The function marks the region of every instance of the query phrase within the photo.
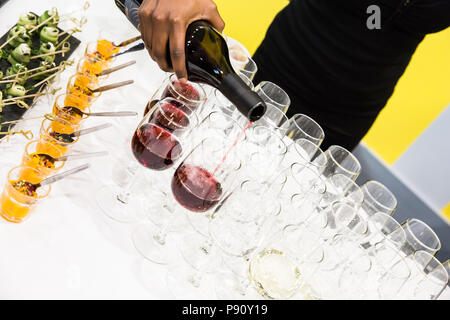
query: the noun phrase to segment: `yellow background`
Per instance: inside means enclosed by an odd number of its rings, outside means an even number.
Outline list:
[[[423,131],[450,103],[450,28],[439,33],[428,35],[419,46],[402,78],[400,79],[393,95],[364,140],[364,142],[386,162],[391,165],[414,141]],[[254,52],[264,37],[266,31],[277,12],[289,3],[285,0],[216,0],[219,11],[226,23],[225,33],[244,44],[250,52]]]

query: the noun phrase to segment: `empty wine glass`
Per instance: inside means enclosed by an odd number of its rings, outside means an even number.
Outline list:
[[[276,131],[283,135],[285,134],[286,130],[283,124],[287,122],[288,120],[287,116],[285,115],[283,111],[279,109],[274,105],[270,103],[266,103],[266,111],[264,115],[260,119],[255,122],[255,125],[264,126],[271,128]]]
[[[406,260],[396,247],[387,245],[390,249],[390,259],[376,259],[374,266],[375,271],[372,276],[373,282],[370,284],[372,288],[376,288],[376,299],[389,300],[396,300],[404,298],[401,293],[404,286],[411,278],[411,270]]]
[[[326,157],[321,149],[316,144],[309,140],[304,138],[298,138],[292,143],[287,142],[289,146],[289,150],[292,155],[287,160],[290,161],[289,166],[296,162],[300,164],[312,166],[316,167],[318,171],[323,168],[326,164]]]
[[[249,155],[245,162],[245,165],[242,171],[244,178],[252,179],[262,183],[269,183],[277,172],[279,172],[282,163],[288,151],[287,146],[280,135],[272,129],[264,126],[254,125],[249,128],[247,132],[247,138],[246,143],[241,144],[240,151]]]
[[[221,298],[229,298],[234,295],[243,298],[248,296],[249,283],[247,275],[247,268],[249,259],[251,255],[261,242],[267,236],[271,229],[271,223],[267,223],[281,211],[281,205],[266,186],[251,180],[246,180],[217,208],[209,223],[209,232],[215,246],[219,248],[222,253],[224,264],[228,271],[226,274],[233,279],[224,283],[220,282],[216,284],[216,293]]]
[[[382,212],[391,215],[393,215],[397,207],[397,200],[393,193],[385,186],[377,181],[371,180],[364,183],[361,187],[364,194],[364,201],[361,209],[361,213],[367,217],[367,218],[374,214],[378,212]]]
[[[406,240],[404,244],[400,250],[407,256],[414,254],[414,252],[421,250],[429,253],[433,255],[441,248],[441,243],[439,238],[432,228],[422,221],[418,219],[414,218],[409,218],[401,224],[404,231],[406,235]]]
[[[296,114],[288,120],[284,125],[284,130],[286,135],[294,141],[300,138],[308,139],[314,143],[319,147],[323,141],[325,137],[325,133],[319,124],[314,120],[306,115],[302,114]]]
[[[286,113],[290,105],[291,101],[287,93],[281,88],[277,85],[271,82],[267,81],[263,81],[256,86],[254,90],[261,97],[264,102],[272,104],[285,113]]]
[[[408,283],[409,287],[410,298],[422,300],[436,300],[447,286],[448,280],[448,274],[443,265],[431,253],[421,250],[414,252],[413,259],[416,269],[412,272],[415,276],[416,281],[412,281]],[[410,290],[412,286],[414,290]]]
[[[361,244],[365,249],[368,249],[369,253],[379,257],[383,256],[381,253],[386,242],[389,242],[390,245],[394,245],[398,250],[403,246],[406,240],[406,234],[400,223],[399,223],[389,215],[381,212],[377,212],[368,219],[368,233],[366,238],[362,239]],[[386,260],[386,255],[384,255],[384,259]]]
[[[347,176],[354,180],[356,180],[361,170],[361,166],[357,158],[350,152],[346,149],[340,146],[332,145],[325,152],[327,159],[327,163],[323,169],[321,170],[321,174],[326,177],[339,173]]]

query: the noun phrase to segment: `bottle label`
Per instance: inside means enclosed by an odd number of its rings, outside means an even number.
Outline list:
[[[139,21],[138,10],[140,6],[135,0],[126,0],[124,5],[125,7],[125,13],[130,22],[131,22],[137,29],[139,25]]]

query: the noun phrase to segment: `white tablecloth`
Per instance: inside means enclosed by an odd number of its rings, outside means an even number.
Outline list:
[[[119,164],[126,165],[126,157],[121,155],[127,147],[126,139],[133,132],[140,117],[130,119],[123,118],[117,120],[94,118],[87,119],[83,127],[88,127],[105,122],[111,122],[116,126],[97,134],[81,137],[73,151],[91,152],[105,150],[111,151],[108,157],[67,162],[65,168],[70,168],[88,162],[93,166],[88,170],[54,185],[50,196],[39,204],[30,219],[20,224],[9,223],[0,218],[0,299],[173,299],[165,282],[165,268],[148,262],[139,255],[133,246],[130,235],[134,225],[117,223],[106,217],[97,206],[95,196],[98,189],[104,185],[113,183],[112,178],[114,170]],[[136,84],[102,94],[92,107],[92,111],[119,110],[135,110],[141,115],[146,103],[165,75],[149,57],[145,50],[120,57],[115,64],[119,64],[135,58],[137,64],[112,75],[102,83],[111,83],[128,79],[134,79]],[[75,35],[83,42],[72,57],[77,61],[82,55],[87,42],[97,39],[101,30],[103,37],[118,42],[136,36],[137,32],[110,0],[90,0],[90,7],[85,13],[88,20],[81,33]],[[41,0],[10,0],[0,11],[0,32],[4,33],[15,23],[21,13],[31,11],[40,14],[46,9],[56,6],[61,15],[79,10],[85,1]],[[0,143],[0,182],[3,186],[7,171],[12,167],[20,164],[22,154],[27,141],[21,136],[13,136],[9,142]],[[25,114],[25,118],[37,116],[50,112],[54,96],[39,98],[34,107]],[[17,129],[31,129],[37,138],[41,120],[30,120],[17,125]],[[74,66],[66,70],[54,87],[62,87],[66,85],[68,77],[74,73]],[[214,298],[207,289],[199,298]],[[68,21],[60,23],[63,29],[71,28],[72,24]],[[450,298],[447,291],[441,298]],[[72,13],[75,17],[81,13]],[[147,178],[151,179],[150,171]]]

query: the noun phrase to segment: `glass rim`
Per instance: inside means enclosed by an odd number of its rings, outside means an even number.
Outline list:
[[[259,129],[266,130],[272,133],[273,133],[273,135],[271,134],[269,139],[270,139],[274,137],[281,143],[283,151],[280,153],[276,153],[279,155],[286,155],[289,150],[289,146],[285,142],[281,135],[278,133],[276,129],[262,125],[259,125],[255,123],[255,125],[250,127],[252,131]],[[252,141],[250,136],[249,134],[247,139],[250,141]]]
[[[170,120],[169,116],[162,106],[165,104],[170,104],[182,113],[188,120],[188,124],[184,126],[178,123],[172,122],[177,128],[176,130],[188,130],[192,129],[196,127],[198,123],[198,119],[195,113],[189,106],[184,106],[192,112],[190,114],[184,111],[183,109],[179,108],[171,102],[178,102],[182,103],[182,101],[175,98],[170,97],[166,97],[166,98],[159,100],[150,111],[144,117],[144,119],[149,118],[158,110],[161,112],[166,120]]]
[[[409,234],[419,243],[424,247],[429,250],[433,252],[438,252],[441,248],[441,242],[438,236],[434,230],[427,224],[421,220],[416,218],[410,218],[405,221],[404,225],[405,225],[407,229]],[[437,240],[437,248],[433,248],[427,245],[416,236],[415,231],[414,233],[411,229],[410,222],[414,222],[418,223],[427,229]],[[418,250],[421,251],[425,251],[423,250]]]
[[[276,102],[277,104],[281,106],[286,107],[285,105],[277,101],[276,101],[267,95],[265,91],[263,90],[263,86],[267,84],[271,85],[281,92],[286,96],[287,100],[287,105],[288,107],[291,103],[291,100],[289,96],[286,92],[286,91],[276,84],[270,81],[262,81],[257,85],[255,86],[254,90],[257,91],[261,88],[261,92],[265,94],[264,95],[272,101]]]
[[[325,194],[327,189],[326,183],[325,182],[320,174],[314,170],[308,165],[303,164],[296,162],[295,162],[291,164],[289,168],[290,172],[291,175],[297,184],[297,185],[301,186],[302,185],[299,181],[295,174],[293,174],[293,167],[295,166],[299,166],[303,167],[302,171],[307,170],[314,174],[314,175],[318,178],[314,180],[316,181],[320,181],[320,186],[324,187],[317,193],[320,194]],[[310,186],[308,190],[308,193],[313,188],[319,184],[315,182],[314,185]]]
[[[35,197],[29,196],[22,193],[21,193],[13,187],[10,181],[14,179],[11,179],[11,175],[17,170],[24,169],[28,169],[32,170],[37,173],[43,175],[44,173],[32,167],[19,165],[10,169],[8,172],[7,179],[8,185],[9,185],[17,192],[21,194],[21,196],[25,197],[25,199],[42,199],[48,196],[50,192],[51,188],[51,185],[47,185],[43,186],[43,189],[46,190],[42,195],[38,195]]]
[[[60,118],[49,120],[51,119],[44,119],[41,124],[40,132],[41,134],[45,134],[45,136],[60,144],[71,145],[75,144],[79,139],[81,137],[77,136],[76,139],[72,142],[63,142],[56,139],[50,136],[49,133],[50,126],[53,121],[59,122],[69,126],[74,129],[72,133],[76,131],[76,128],[69,122],[65,120]],[[48,126],[43,124],[48,123]]]
[[[64,111],[61,109],[68,108],[72,108],[79,109],[82,114],[82,118],[80,119],[85,119],[89,117],[90,116],[84,113],[90,113],[90,105],[87,105],[84,110],[80,109],[79,107],[75,106],[68,105],[66,106],[64,101],[60,100],[64,97],[70,97],[79,98],[78,96],[72,93],[70,93],[66,92],[55,97],[54,106],[56,108],[59,110]],[[60,102],[62,101],[63,103]]]
[[[404,233],[404,231],[400,223],[390,215],[386,213],[380,211],[376,212],[367,219],[368,222],[372,222],[373,221],[375,216],[382,216],[387,219],[383,223],[383,227],[387,225],[387,220],[391,225],[391,223],[396,226],[395,227],[392,231],[395,232],[398,230],[403,230]],[[377,233],[381,233],[383,236],[384,234],[381,229],[376,229]]]
[[[450,276],[445,268],[441,262],[432,254],[424,250],[419,250],[415,252],[414,251],[413,258],[414,260],[417,268],[421,274],[431,281],[437,284],[442,284],[440,283],[447,285]],[[436,277],[428,277],[428,274],[424,272],[424,268],[426,268],[432,262],[436,265],[434,266],[433,271],[439,268],[438,272],[443,274],[441,275],[446,276],[447,280],[445,281],[441,281]],[[420,255],[425,255],[428,257],[426,266],[424,266],[418,262],[417,256],[419,256]]]
[[[301,113],[296,113],[288,120],[293,122],[293,123],[297,128],[299,130],[305,134],[307,136],[320,142],[324,141],[325,135],[323,128],[319,125],[317,121],[316,121],[312,118],[306,115]],[[313,136],[310,134],[306,132],[298,125],[297,120],[299,117],[307,119],[310,123],[314,124],[319,130],[320,136],[318,137]]]
[[[194,86],[194,88],[198,90],[199,91],[200,99],[196,100],[188,98],[184,95],[176,90],[173,84],[176,81],[178,81],[176,74],[172,73],[168,78],[168,86],[176,93],[185,100],[185,102],[202,104],[206,101],[207,97],[206,93],[203,87],[197,83],[188,81],[188,84]]]
[[[381,207],[392,212],[397,208],[398,204],[398,202],[395,196],[390,189],[380,182],[375,180],[370,180],[366,182],[361,186],[361,189],[366,190],[367,190],[367,194],[365,191],[364,196],[369,195],[371,199]],[[377,187],[381,187],[381,189],[383,189],[384,194],[388,194],[391,199],[395,201],[393,207],[388,206],[381,203],[372,195],[372,192],[369,192],[369,190],[367,186],[369,184],[377,185]]]
[[[29,153],[29,149],[32,145],[36,145],[42,141],[40,139],[36,139],[31,141],[26,144],[24,152],[24,156],[30,157],[33,154],[38,152]],[[61,157],[65,155],[58,148],[52,144],[48,144],[58,155],[58,157]],[[63,167],[65,162],[66,161],[59,161],[61,164],[58,166],[54,166],[53,170],[57,170]],[[47,155],[53,158],[55,158],[54,157],[46,153],[45,154]],[[48,169],[51,170],[52,170],[52,169]]]
[[[361,169],[361,165],[359,161],[356,157],[355,155],[345,148],[341,146],[337,145],[331,145],[325,152],[339,168],[343,170],[343,171],[353,175],[356,175],[356,178],[359,174]],[[347,153],[347,155],[351,157],[351,158],[358,166],[359,171],[352,171],[342,166],[336,159],[331,152],[332,149],[338,149],[343,151]]]
[[[317,158],[324,154],[324,151],[316,144],[310,140],[305,138],[298,138],[294,140],[293,139],[292,145],[294,145],[294,149],[297,153],[299,155],[305,160],[311,163]],[[297,143],[297,141],[301,141],[307,143],[305,144],[309,144],[315,148],[315,152],[314,155],[312,155],[311,159],[305,159],[301,153],[301,152],[297,149],[302,147]],[[326,163],[324,163],[324,165],[320,167],[322,167],[326,165]]]
[[[278,126],[273,128],[280,128],[286,123],[290,120],[289,119],[285,113],[284,112],[284,111],[279,108],[274,104],[270,102],[265,102],[266,106],[266,111],[265,113],[259,120],[264,118],[268,111],[269,106],[270,107],[281,115],[281,118],[279,122],[280,124],[276,125]],[[257,119],[254,123],[256,124],[258,121]]]

